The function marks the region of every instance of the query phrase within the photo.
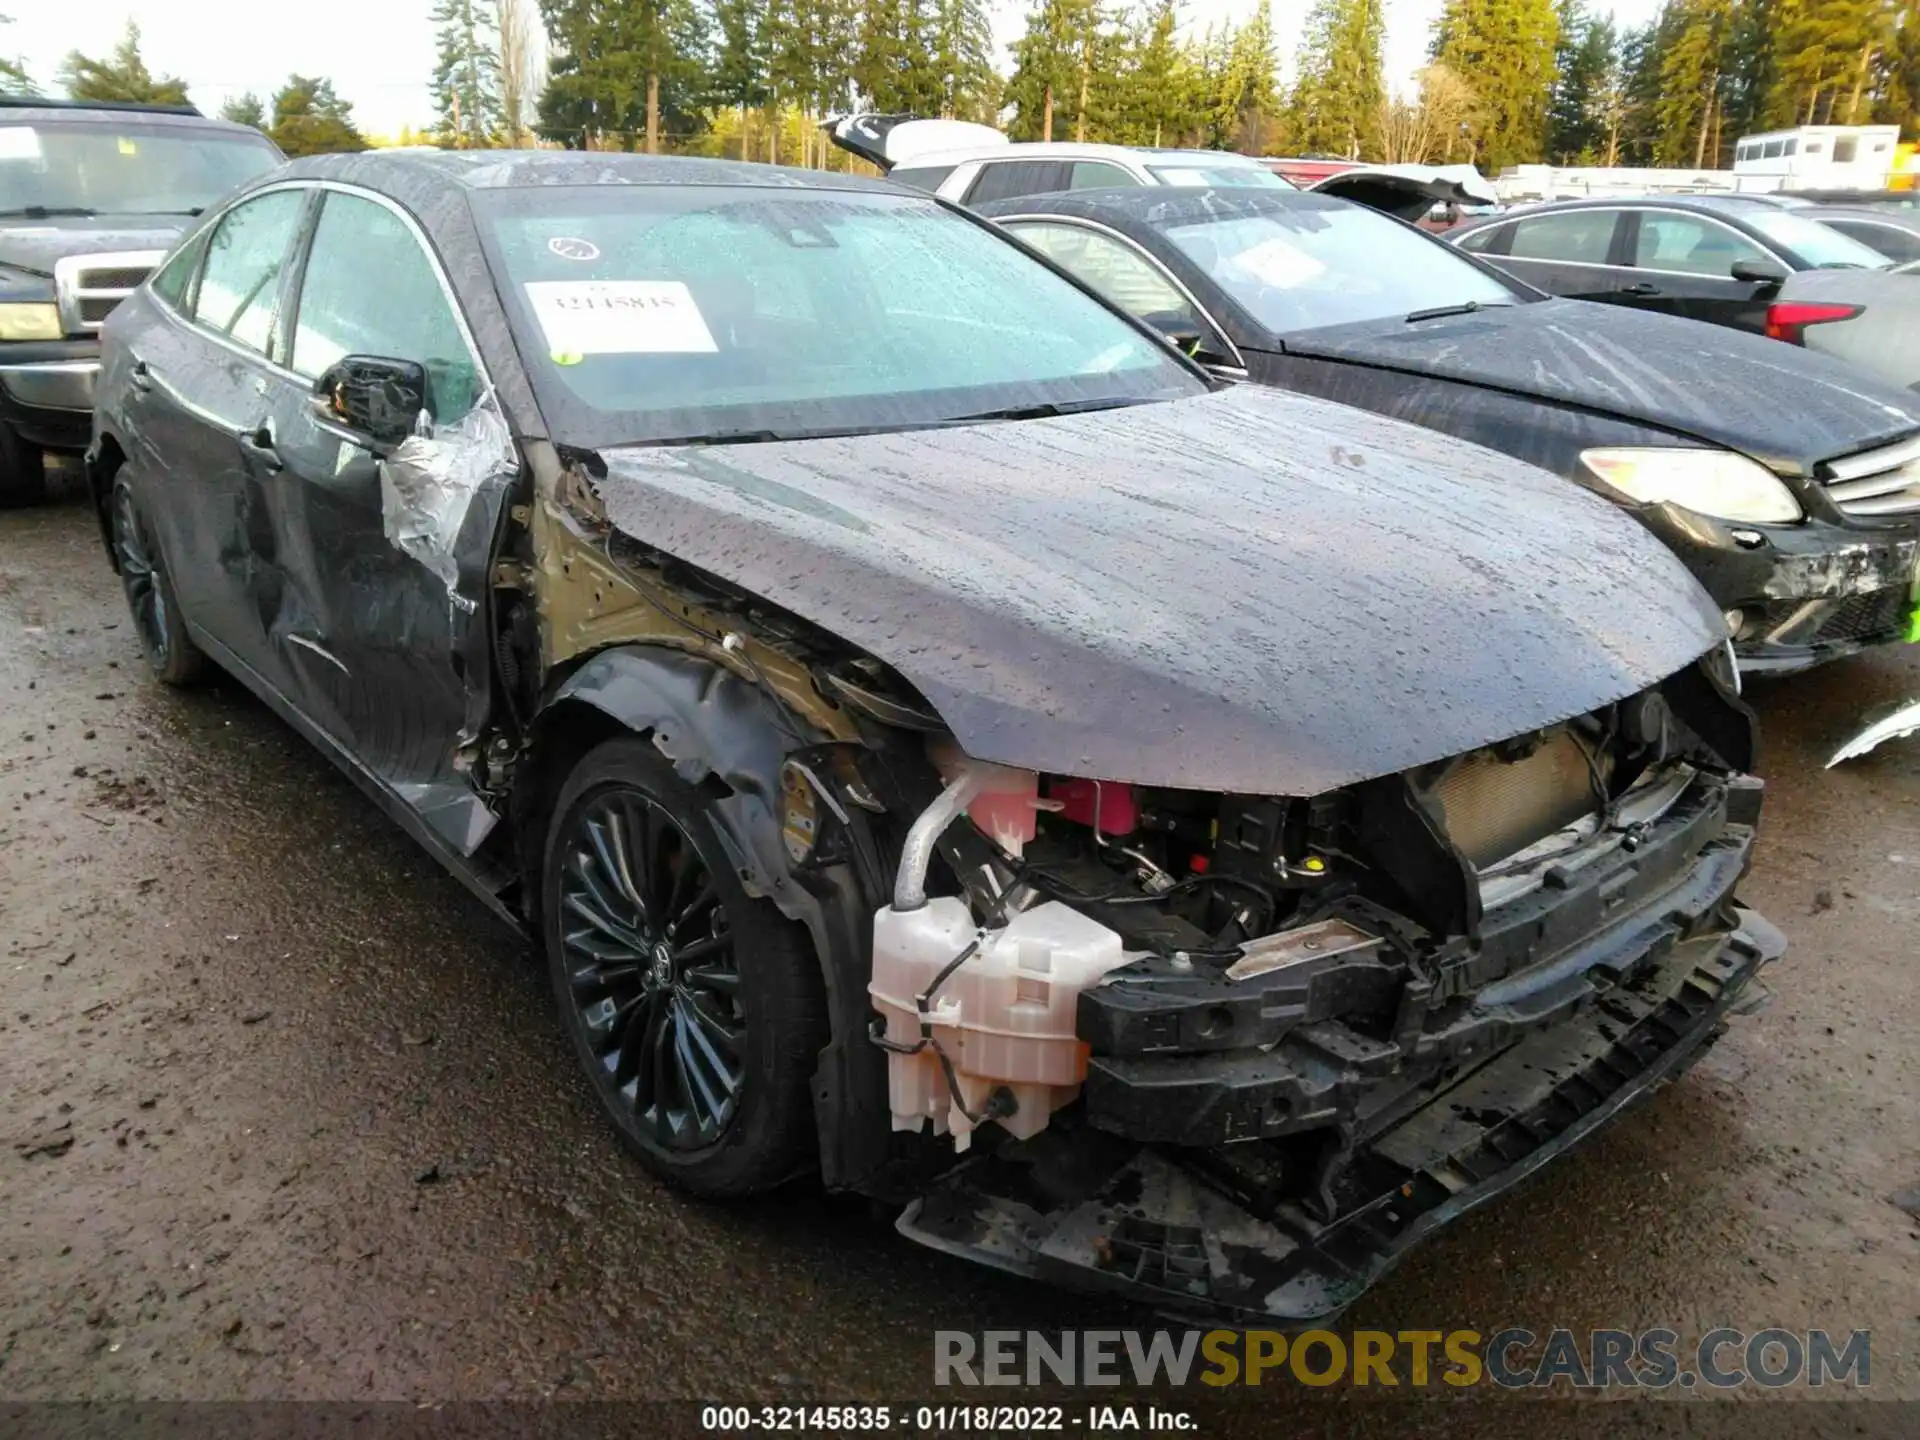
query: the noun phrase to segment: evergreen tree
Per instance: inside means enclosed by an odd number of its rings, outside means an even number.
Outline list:
[[[1893,37],[1880,66],[1873,117],[1875,122],[1902,125],[1902,140],[1913,141],[1920,138],[1920,0],[1903,0],[1895,19]]]
[[[865,104],[883,113],[938,114],[945,102],[944,87],[935,71],[931,51],[933,0],[866,0],[860,19],[858,49],[852,76]]]
[[[256,93],[249,91],[229,99],[221,107],[221,118],[233,123],[247,125],[264,131],[267,127],[263,103]]]
[[[548,138],[581,147],[616,145],[625,148],[638,138],[649,152],[658,152],[668,131],[689,137],[703,125],[702,102],[707,98],[710,40],[706,14],[690,0],[543,0],[542,10],[552,47],[549,83],[540,98],[538,131]]]
[[[1377,155],[1380,144],[1380,126],[1386,98],[1381,59],[1384,31],[1384,0],[1318,0],[1308,17],[1290,109],[1291,141],[1304,154],[1329,154],[1351,158]]]
[[[990,123],[998,108],[1000,82],[993,65],[994,46],[990,16],[984,0],[934,0],[931,57],[941,92],[940,115]]]
[[[764,103],[768,97],[766,63],[761,22],[761,9],[755,0],[717,0],[714,13],[715,45],[709,92],[715,104],[736,109],[739,113],[739,159],[748,159],[747,111]]]
[[[186,82],[176,77],[155,77],[150,73],[140,53],[140,28],[129,20],[123,37],[108,59],[100,60],[84,56],[79,50],[70,51],[60,69],[60,78],[72,98],[82,100],[181,105],[189,104]]]
[[[1015,140],[1049,140],[1065,137],[1076,117],[1083,62],[1101,19],[1096,0],[1039,0],[1027,17],[1025,33],[1012,46],[1014,69],[1005,89],[1005,98],[1015,111],[1009,130]]]
[[[505,123],[500,99],[499,32],[489,0],[440,0],[430,17],[437,27],[438,54],[431,85],[442,142],[456,148],[485,148],[491,146]]]
[[[1733,25],[1733,0],[1673,0],[1669,8],[1674,14],[1672,38],[1660,57],[1660,98],[1655,108],[1654,164],[1671,167],[1699,167],[1717,163],[1718,146],[1713,133],[1719,116],[1722,84],[1726,74],[1726,51]]]
[[[1549,100],[1554,78],[1559,24],[1552,0],[1447,0],[1433,39],[1434,58],[1471,82],[1477,99],[1468,134],[1476,164],[1490,173],[1508,165],[1538,161],[1545,151]]]
[[[1655,22],[1629,32],[1622,43],[1621,66],[1623,75],[1619,149],[1618,162],[1627,166],[1652,166],[1659,136],[1657,111],[1662,97],[1661,74],[1665,55],[1676,37],[1684,16],[1676,6],[1668,5]]]
[[[351,105],[337,96],[330,79],[294,74],[273,97],[273,124],[268,134],[288,157],[320,153],[353,152],[368,149],[367,142],[351,121]]]
[[[1561,0],[1559,11],[1560,37],[1556,55],[1556,75],[1549,106],[1547,156],[1555,164],[1605,164],[1611,129],[1610,103],[1619,86],[1619,39],[1611,18],[1592,15],[1581,0]]]
[[[1176,144],[1191,139],[1190,97],[1194,86],[1189,57],[1176,40],[1178,0],[1157,0],[1137,15],[1127,44],[1123,70],[1118,78],[1115,132],[1112,138],[1123,143],[1158,146]]]
[[[1271,0],[1260,0],[1252,16],[1231,37],[1217,112],[1230,117],[1232,148],[1256,155],[1270,152],[1279,133],[1281,107],[1278,82],[1279,58],[1272,25]]]
[[[1724,77],[1721,89],[1720,163],[1725,164],[1733,143],[1743,134],[1765,129],[1768,99],[1773,87],[1773,55],[1772,38],[1783,4],[1791,0],[1743,0],[1735,5],[1723,56]]]
[[[30,97],[37,96],[37,89],[21,60],[11,60],[0,56],[0,94],[7,94]],[[13,23],[11,16],[0,15],[0,25]]]
[[[1865,119],[1876,59],[1893,43],[1896,15],[1888,0],[1790,0],[1780,8],[1772,37],[1771,82],[1765,115],[1769,128],[1816,123],[1846,124]]]

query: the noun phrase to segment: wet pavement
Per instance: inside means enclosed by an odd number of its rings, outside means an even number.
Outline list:
[[[535,958],[320,757],[234,683],[174,693],[150,681],[87,511],[73,505],[0,515],[0,1322],[0,1398],[480,1398],[931,1399],[932,1331],[1154,1323],[955,1262],[905,1243],[870,1205],[801,1186],[753,1204],[717,1207],[664,1190],[618,1150],[574,1072]],[[1872,1329],[1874,1393],[1920,1402],[1920,1222],[1888,1198],[1920,1182],[1920,739],[1901,741],[1831,774],[1818,763],[1864,710],[1920,691],[1920,650],[1872,657],[1759,689],[1770,791],[1761,858],[1743,893],[1795,946],[1768,979],[1777,1003],[1744,1021],[1691,1073],[1576,1154],[1427,1243],[1346,1317],[1352,1328],[1745,1327]],[[1297,1424],[1298,1392],[1268,1391],[1273,1423]]]

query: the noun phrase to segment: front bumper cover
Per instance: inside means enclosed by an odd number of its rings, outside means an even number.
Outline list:
[[[1724,612],[1740,611],[1741,621],[1734,639],[1741,670],[1750,674],[1789,674],[1904,638],[1916,601],[1915,588],[1920,572],[1920,520],[1898,516],[1870,529],[1835,515],[1811,514],[1798,525],[1740,525],[1662,504],[1639,512],[1649,527],[1675,550]]]
[[[96,341],[0,342],[0,422],[6,423],[28,443],[44,449],[82,452],[89,442],[99,360]]]

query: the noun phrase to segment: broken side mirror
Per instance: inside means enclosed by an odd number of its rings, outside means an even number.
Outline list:
[[[1789,272],[1776,261],[1761,259],[1743,259],[1733,262],[1730,268],[1731,277],[1737,281],[1759,285],[1779,286],[1789,278]]]
[[[425,368],[416,362],[350,354],[325,371],[315,384],[315,404],[332,420],[365,439],[375,448],[391,448],[414,433],[426,404],[427,380]]]

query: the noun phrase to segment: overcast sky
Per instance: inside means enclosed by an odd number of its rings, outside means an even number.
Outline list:
[[[43,90],[53,91],[61,59],[75,47],[97,56],[110,50],[130,18],[143,28],[143,53],[154,72],[184,77],[199,107],[211,114],[228,97],[251,89],[265,97],[293,71],[331,77],[365,131],[388,135],[409,124],[424,128],[433,118],[426,87],[433,62],[433,29],[427,18],[434,0],[327,0],[317,5],[281,0],[0,0],[0,14],[12,15],[14,23],[0,28],[0,54],[20,56]],[[1429,30],[1442,0],[1389,0],[1386,66],[1390,82],[1401,85],[1424,60]],[[1257,0],[1186,0],[1184,16],[1190,30],[1249,14]],[[1310,0],[1274,0],[1282,55],[1290,57]],[[1026,0],[990,0],[1002,45],[1019,31]],[[1658,0],[1617,0],[1609,7],[1623,24],[1641,24],[1658,9]]]

